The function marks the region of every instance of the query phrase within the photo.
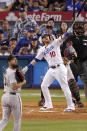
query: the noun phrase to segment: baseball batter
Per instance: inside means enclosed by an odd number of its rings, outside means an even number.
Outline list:
[[[2,131],[4,129],[8,122],[10,117],[11,112],[12,112],[14,120],[14,131],[20,131],[21,123],[22,106],[22,104],[20,96],[21,86],[23,86],[26,82],[26,80],[22,81],[24,82],[18,83],[17,82],[17,81],[15,77],[15,73],[17,66],[18,68],[18,63],[16,57],[11,55],[11,56],[8,57],[8,68],[7,68],[5,73],[4,74],[4,93],[1,100],[2,104],[3,116],[2,120],[0,122],[0,131]]]
[[[41,89],[43,93],[45,99],[45,103],[44,107],[41,108],[41,110],[45,110],[53,108],[52,102],[48,87],[50,86],[55,79],[59,82],[61,87],[63,91],[65,96],[66,96],[67,104],[68,107],[63,111],[70,111],[75,110],[74,103],[73,105],[71,93],[69,87],[68,88],[67,75],[67,70],[63,63],[63,62],[60,51],[60,46],[63,42],[66,37],[67,37],[71,30],[69,28],[68,30],[68,34],[67,32],[63,35],[57,39],[56,39],[52,41],[52,39],[50,39],[50,35],[46,34],[45,33],[42,37],[42,41],[44,44],[43,48],[42,46],[38,53],[34,60],[33,59],[29,65],[25,67],[24,71],[25,73],[28,69],[29,68],[34,65],[37,61],[42,59],[45,58],[49,65],[49,69],[46,74],[41,85]]]

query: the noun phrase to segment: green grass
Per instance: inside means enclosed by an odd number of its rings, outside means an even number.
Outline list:
[[[40,100],[40,89],[38,89],[30,90],[32,89],[26,90],[23,89],[21,92],[21,95],[22,101],[36,101]],[[65,101],[65,97],[63,92],[60,90],[55,89],[55,90],[50,89],[50,92],[52,96],[52,100],[55,101]],[[0,90],[0,98],[1,100],[1,96],[3,95],[3,90]],[[85,97],[83,96],[81,96],[82,101],[85,101]],[[84,90],[80,90],[80,94],[84,94]],[[55,95],[56,95],[56,96],[55,97]],[[57,96],[59,97],[56,97]],[[62,98],[62,96],[63,96],[63,97]]]
[[[87,131],[87,122],[85,119],[84,121],[80,120],[79,121],[75,120],[73,121],[71,120],[67,121],[69,120],[64,121],[66,120],[44,120],[46,121],[42,120],[23,120],[22,122],[21,131]],[[4,130],[5,131],[12,131],[13,124],[13,120],[12,122],[11,120]]]
[[[40,100],[40,90],[38,89],[34,90],[22,90],[21,95],[22,101],[36,101]],[[65,97],[63,91],[59,90],[55,89],[57,90],[54,90],[50,89],[50,92],[52,96],[52,100],[55,101],[65,101]],[[81,98],[84,102],[85,101],[85,97],[83,96],[81,96]],[[84,94],[84,90],[80,90],[80,94]],[[31,95],[34,94],[33,96]],[[56,95],[56,96],[55,97],[55,95]],[[57,96],[59,97],[56,97]],[[63,96],[63,97],[62,98],[62,96]]]
[[[75,120],[22,120],[22,124],[21,131],[86,131],[87,129],[87,121],[85,120],[77,120],[79,121]],[[21,95],[22,101],[34,101],[38,102],[39,99],[40,101],[40,90],[36,89],[37,90],[22,90]],[[65,101],[65,98],[62,91],[60,90],[50,90],[50,92],[52,96],[52,100],[55,101]],[[11,119],[8,124],[4,130],[5,131],[12,131],[13,126],[13,122]],[[83,90],[80,90],[81,97],[82,101],[85,101],[85,97],[83,96],[84,92]],[[0,98],[1,100],[1,96],[3,95],[3,90],[0,90]]]

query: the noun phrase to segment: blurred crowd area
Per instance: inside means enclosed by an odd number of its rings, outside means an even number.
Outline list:
[[[44,34],[48,34],[50,35],[52,40],[53,40],[61,35],[67,31],[69,24],[65,22],[64,21],[59,24],[58,23],[56,27],[56,31],[55,28],[55,22],[53,18],[50,18],[46,23],[42,23],[40,26],[34,19],[30,19],[27,14],[24,8],[20,8],[19,13],[19,18],[15,23],[15,25],[12,31],[11,26],[7,20],[3,20],[1,24],[0,31],[0,56],[7,56],[11,54],[18,55],[18,56],[23,55],[34,55],[36,56],[38,51],[40,48],[40,47],[44,45],[42,41],[42,38],[46,35]],[[84,23],[84,32],[86,36],[87,34],[87,23]],[[57,28],[57,26],[58,26],[60,27]],[[72,44],[67,44],[70,45]]]
[[[22,7],[23,9],[24,7],[26,11],[36,11],[34,12],[41,11],[73,11],[73,0],[0,0],[0,11],[17,11]],[[74,0],[75,2],[75,10],[78,11],[82,4],[84,0]],[[83,9],[83,11],[87,11],[87,1]]]
[[[0,25],[0,56],[7,56],[11,54],[18,55],[36,55],[40,47],[44,45],[42,41],[42,36],[43,38],[44,34],[48,34],[52,36],[52,40],[59,37],[61,35],[66,32],[69,25],[69,24],[65,22],[55,23],[54,18],[49,18],[47,22],[38,24],[34,19],[29,17],[29,15],[27,15],[27,11],[59,11],[64,10],[69,11],[73,10],[72,1],[73,0],[0,0],[0,7],[1,11],[4,11],[8,10],[13,11],[18,11],[19,17],[19,18],[15,23],[13,27],[12,26],[7,19],[3,20]],[[78,11],[78,10],[81,5],[83,1],[81,0],[75,0],[76,2],[76,11]],[[84,31],[87,36],[87,25],[85,22],[84,27]],[[86,10],[86,3],[83,11]],[[72,6],[72,8],[69,8],[69,6]]]

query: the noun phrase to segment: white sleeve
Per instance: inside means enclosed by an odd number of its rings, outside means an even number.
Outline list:
[[[41,48],[38,50],[38,54],[37,52],[36,58],[40,60],[43,59],[44,55],[43,54],[43,50]]]
[[[63,42],[64,41],[61,36],[59,38],[54,40],[53,43],[55,46],[60,46]]]

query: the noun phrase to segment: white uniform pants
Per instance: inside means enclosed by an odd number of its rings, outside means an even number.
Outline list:
[[[51,98],[48,87],[50,86],[55,79],[58,81],[63,91],[66,98],[68,107],[74,107],[74,105],[72,101],[71,91],[70,91],[67,80],[67,71],[66,67],[62,64],[60,66],[54,69],[50,68],[49,69],[46,74],[41,85],[41,87],[45,100],[45,106],[51,108],[52,107],[52,103]]]
[[[14,131],[20,131],[21,129],[20,130],[21,126],[21,122],[22,110],[22,104],[21,100],[20,95],[13,95],[6,93],[2,96],[2,106],[3,116],[1,121],[0,122],[0,131],[2,131],[4,129],[8,122],[10,117],[11,112],[12,112],[14,120]]]

